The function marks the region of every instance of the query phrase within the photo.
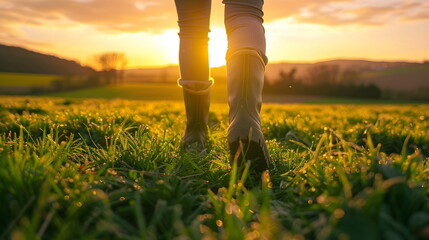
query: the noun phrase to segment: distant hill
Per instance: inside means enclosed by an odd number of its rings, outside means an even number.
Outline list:
[[[0,72],[21,73],[46,74],[74,76],[80,76],[87,75],[94,72],[95,70],[89,67],[83,66],[74,61],[66,60],[55,56],[43,54],[25,49],[20,47],[10,46],[0,44]]]
[[[382,89],[387,89],[395,91],[406,91],[425,90],[429,93],[429,64],[419,64],[417,65],[412,65],[404,67],[393,68],[387,69],[380,71],[372,71],[364,72],[361,77],[362,82],[370,83],[374,83]]]

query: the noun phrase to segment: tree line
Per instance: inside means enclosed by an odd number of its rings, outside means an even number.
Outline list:
[[[365,98],[381,98],[381,91],[378,86],[371,84],[358,83],[360,76],[360,72],[352,69],[346,69],[342,70],[338,65],[317,65],[308,69],[304,76],[298,77],[296,68],[291,69],[289,72],[284,71],[280,71],[278,77],[271,82],[266,79],[263,92],[266,94],[280,94],[303,95],[314,95],[323,96],[342,97]]]

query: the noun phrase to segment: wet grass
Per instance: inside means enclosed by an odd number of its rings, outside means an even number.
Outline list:
[[[184,108],[180,102],[145,102],[141,101],[45,98],[10,98],[0,98],[0,225],[0,239],[293,239],[426,239],[429,234],[429,166],[429,105],[263,105],[263,128],[273,162],[270,176],[263,175],[261,186],[247,188],[248,176],[229,163],[226,138],[227,118],[227,105],[214,104],[209,120],[211,136],[208,154],[184,153],[180,148],[180,138],[185,121]]]

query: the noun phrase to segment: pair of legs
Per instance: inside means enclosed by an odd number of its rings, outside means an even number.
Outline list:
[[[225,26],[228,38],[227,65],[228,96],[230,125],[228,131],[228,138],[232,160],[237,159],[240,163],[243,159],[251,161],[251,168],[260,171],[268,169],[268,156],[261,127],[259,114],[262,102],[261,95],[263,85],[265,65],[267,61],[265,54],[266,44],[264,30],[262,25],[263,19],[263,0],[224,0],[225,8]],[[210,89],[213,82],[209,75],[208,48],[208,38],[211,0],[175,0],[178,16],[180,43],[179,60],[181,76],[179,83],[183,89],[187,120],[185,132],[181,143],[185,146],[196,145],[204,147],[207,137],[207,126],[210,101]]]

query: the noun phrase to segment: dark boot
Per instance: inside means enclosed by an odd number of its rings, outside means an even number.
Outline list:
[[[228,96],[228,100],[230,109],[229,113],[230,125],[228,129],[228,136],[231,158],[232,161],[237,160],[238,166],[245,162],[250,161],[251,165],[250,168],[251,172],[261,173],[269,168],[269,157],[261,127],[260,116],[260,112],[262,101],[262,91],[264,80],[265,63],[262,57],[256,50],[250,49],[242,49],[230,55],[227,60]]]
[[[208,120],[210,101],[210,91],[213,81],[205,81],[183,80],[183,79],[178,82],[181,87],[182,85],[186,112],[187,122],[184,134],[182,138],[182,146],[186,149],[191,149],[199,151],[203,151],[206,146],[207,139],[208,135]]]

